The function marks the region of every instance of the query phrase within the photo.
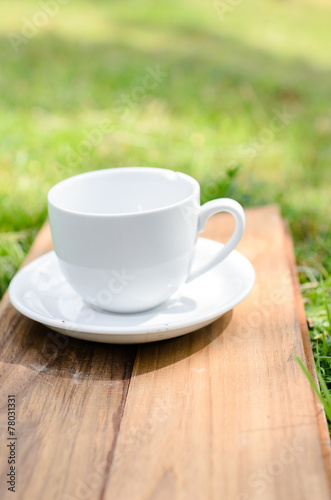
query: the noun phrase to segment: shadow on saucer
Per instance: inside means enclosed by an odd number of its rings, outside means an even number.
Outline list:
[[[176,296],[167,300],[160,305],[156,307],[140,312],[130,314],[128,313],[110,313],[94,305],[86,305],[89,309],[97,312],[100,319],[101,315],[106,319],[108,324],[119,318],[123,319],[124,317],[129,322],[129,327],[137,327],[146,323],[146,321],[150,321],[155,318],[161,315],[163,316],[169,314],[184,314],[195,310],[197,306],[196,301],[186,296],[179,296],[181,297]],[[84,319],[79,316],[76,316],[68,319],[72,321],[77,321],[77,323],[84,323]]]

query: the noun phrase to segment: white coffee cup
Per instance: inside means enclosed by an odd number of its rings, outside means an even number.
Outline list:
[[[245,224],[244,210],[236,201],[224,198],[211,201],[200,207],[200,186],[196,180],[185,174],[164,169],[144,167],[129,167],[94,171],[69,178],[53,186],[48,194],[48,212],[54,248],[62,271],[69,284],[89,303],[98,308],[117,313],[130,313],[143,311],[159,305],[174,293],[185,282],[196,278],[209,270],[224,259],[235,248],[242,236]],[[233,235],[219,253],[194,274],[190,272],[194,250],[198,235],[203,229],[208,218],[216,212],[229,212],[235,217],[236,225]]]

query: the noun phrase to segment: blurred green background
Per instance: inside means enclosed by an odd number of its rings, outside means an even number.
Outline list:
[[[202,201],[221,196],[232,196],[246,206],[277,202],[289,220],[294,238],[298,264],[310,267],[327,278],[331,268],[330,250],[331,96],[330,24],[331,6],[321,1],[252,0],[239,2],[191,0],[159,2],[144,0],[102,1],[46,0],[42,2],[32,0],[16,1],[2,0],[0,8],[0,112],[0,295],[4,292],[46,216],[46,197],[48,189],[55,183],[78,172],[120,166],[147,165],[183,171],[196,177],[202,185]]]

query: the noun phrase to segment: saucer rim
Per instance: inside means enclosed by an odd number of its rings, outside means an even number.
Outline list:
[[[244,261],[249,271],[249,284],[244,291],[231,300],[224,302],[221,307],[215,307],[205,313],[193,318],[191,321],[187,318],[172,322],[162,323],[152,326],[126,326],[122,327],[102,326],[85,325],[71,321],[50,318],[37,313],[24,305],[15,296],[15,286],[22,277],[30,272],[32,267],[37,265],[41,261],[56,258],[54,250],[52,250],[35,259],[19,270],[12,280],[8,289],[9,299],[14,308],[23,315],[31,319],[51,328],[54,327],[68,332],[72,331],[100,335],[129,335],[154,334],[160,332],[178,330],[186,327],[191,324],[198,324],[218,318],[230,310],[244,300],[254,286],[256,275],[253,267],[251,263],[243,254],[234,249],[225,260],[229,259],[231,255]],[[198,239],[203,240],[209,245],[225,246],[221,243],[207,238],[199,237]],[[118,314],[105,311],[105,314],[120,316],[124,318],[130,314]],[[133,313],[134,315],[143,313]],[[212,272],[213,270],[207,271]]]

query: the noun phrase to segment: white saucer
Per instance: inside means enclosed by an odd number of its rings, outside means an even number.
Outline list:
[[[211,323],[242,301],[252,289],[255,279],[254,269],[248,260],[237,251],[233,251],[226,259],[204,275],[182,286],[181,290],[161,305],[146,312],[131,314],[115,314],[94,309],[85,303],[66,281],[61,272],[54,252],[50,252],[30,263],[16,274],[9,287],[10,301],[17,310],[26,316],[41,323],[58,332],[77,338],[92,341],[110,343],[135,343],[148,342],[173,338],[196,330]],[[195,264],[198,268],[224,245],[217,242],[200,237],[196,246]]]

